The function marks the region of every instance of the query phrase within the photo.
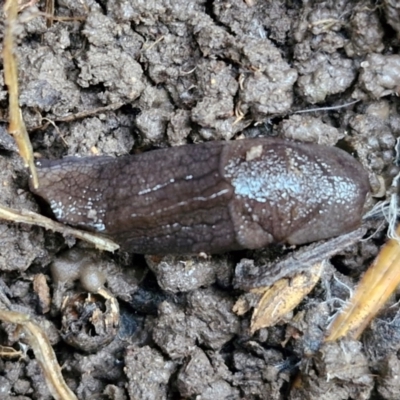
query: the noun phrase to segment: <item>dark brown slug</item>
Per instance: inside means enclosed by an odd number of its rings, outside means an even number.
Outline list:
[[[273,138],[266,138],[197,144],[152,151],[137,155],[116,158],[106,157],[70,158],[52,161],[42,160],[37,163],[40,187],[33,191],[49,203],[57,219],[68,224],[90,229],[107,234],[128,251],[147,254],[186,253],[218,253],[232,250],[260,248],[273,242],[301,244],[336,236],[351,231],[359,226],[366,196],[369,190],[368,177],[360,164],[347,153],[337,148],[291,142]]]

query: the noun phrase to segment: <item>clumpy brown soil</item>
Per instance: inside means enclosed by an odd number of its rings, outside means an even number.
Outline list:
[[[19,62],[20,103],[36,154],[45,158],[59,158],[66,155],[123,154],[204,141],[269,136],[340,146],[358,158],[369,173],[372,189],[383,201],[388,195],[393,177],[397,174],[395,146],[400,133],[399,99],[400,77],[400,7],[396,1],[367,1],[155,0],[64,1],[56,2],[55,15],[81,19],[54,22],[50,28],[37,12],[44,9],[44,0],[20,13],[17,54]],[[17,308],[36,316],[51,340],[67,382],[80,399],[316,399],[377,399],[394,400],[400,398],[400,334],[399,307],[396,301],[376,318],[359,341],[321,344],[326,328],[386,239],[384,230],[335,256],[315,289],[283,323],[249,335],[250,312],[239,318],[231,309],[242,291],[232,287],[236,266],[244,258],[259,266],[288,251],[282,247],[207,257],[142,257],[121,253],[115,255],[94,253],[86,249],[65,253],[74,242],[40,228],[1,222],[0,226],[0,288]],[[85,297],[88,284],[62,278],[62,269],[52,276],[50,269],[65,261],[67,273],[82,257],[95,263],[105,276],[107,288],[118,298],[121,315],[119,331],[98,324],[82,339],[80,326],[68,316],[62,300],[66,294]],[[0,204],[45,213],[46,209],[28,191],[28,175],[6,130],[7,91],[0,75],[1,122],[0,127]],[[51,399],[32,352],[20,359],[0,358],[0,399]],[[19,335],[7,323],[0,324],[0,344],[20,349]],[[39,289],[35,284],[42,273],[45,279]],[[333,107],[356,100],[360,101],[343,108]],[[322,109],[304,114],[295,112],[315,108]],[[94,300],[90,307],[101,307],[101,300]],[[50,291],[50,301],[46,296],[46,285]]]

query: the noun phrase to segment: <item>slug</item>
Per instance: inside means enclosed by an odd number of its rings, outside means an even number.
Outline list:
[[[274,242],[297,245],[333,237],[353,230],[359,226],[369,185],[367,174],[354,158],[338,148],[284,141],[276,138],[264,138],[188,145],[115,158],[105,156],[82,158],[67,158],[59,160],[42,160],[37,162],[40,187],[32,191],[49,203],[56,218],[64,223],[104,233],[120,244],[122,249],[141,254],[216,253],[242,249],[257,249]]]

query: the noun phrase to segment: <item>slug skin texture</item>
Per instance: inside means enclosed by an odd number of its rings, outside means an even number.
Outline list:
[[[336,236],[354,230],[359,226],[369,185],[367,174],[354,158],[338,148],[284,141],[276,138],[264,138],[188,145],[115,158],[109,157],[67,158],[59,160],[42,160],[37,163],[40,187],[32,191],[49,203],[56,218],[64,223],[104,233],[114,239],[126,251],[145,254],[188,253],[219,253],[232,250],[260,248],[274,242],[301,244]]]

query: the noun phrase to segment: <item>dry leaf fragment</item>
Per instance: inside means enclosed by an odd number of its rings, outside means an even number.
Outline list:
[[[50,311],[50,307],[51,299],[49,286],[48,286],[45,275],[41,273],[34,275],[33,282],[33,288],[38,297],[41,310],[42,313],[44,314]]]
[[[301,273],[292,278],[283,278],[270,287],[266,289],[261,299],[255,308],[252,317],[250,330],[252,334],[259,329],[275,325],[283,316],[293,310],[314,287],[319,280],[323,269],[323,261],[312,266],[309,271]],[[259,288],[254,290],[260,291]]]

